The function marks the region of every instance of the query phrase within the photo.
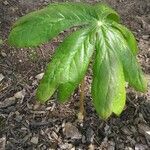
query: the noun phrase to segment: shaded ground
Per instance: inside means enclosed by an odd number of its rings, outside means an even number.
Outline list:
[[[145,131],[150,131],[150,84],[149,86],[149,90],[146,94],[136,93],[133,89],[127,88],[127,104],[125,109],[119,118],[113,116],[105,122],[98,118],[91,103],[91,98],[87,89],[86,94],[86,116],[84,122],[82,123],[77,122],[78,102],[77,104],[79,98],[78,91],[71,97],[71,101],[64,105],[57,104],[56,95],[54,95],[51,101],[44,105],[37,104],[34,97],[39,78],[36,76],[42,72],[54,51],[55,48],[67,33],[64,32],[59,38],[55,39],[50,43],[39,47],[36,49],[20,49],[18,50],[7,45],[7,37],[11,26],[17,18],[33,10],[39,9],[51,2],[56,2],[56,0],[25,0],[27,1],[19,0],[2,0],[0,3],[0,15],[1,35],[3,43],[0,48],[0,76],[5,78],[0,83],[0,149],[26,150],[35,149],[40,150],[55,149],[69,149],[84,150],[88,149],[119,150],[130,150],[134,149],[139,150],[146,150],[150,149],[150,134]],[[123,23],[129,27],[134,33],[138,41],[140,51],[138,57],[143,70],[147,75],[148,80],[150,81],[150,4],[149,0],[104,0],[119,12],[122,18]],[[90,76],[86,76],[87,88],[91,81]],[[87,0],[87,2],[93,3],[100,2],[100,0]],[[70,133],[71,130],[74,134]]]

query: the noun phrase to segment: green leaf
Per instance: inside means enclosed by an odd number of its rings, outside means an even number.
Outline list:
[[[143,92],[145,92],[147,89],[147,84],[146,80],[138,63],[135,55],[131,50],[128,44],[124,38],[123,35],[114,28],[109,27],[108,31],[107,32],[106,37],[109,41],[110,45],[113,45],[112,49],[118,52],[119,56],[120,56],[120,60],[122,61],[124,73],[126,81],[137,90]],[[134,45],[133,46],[134,48]]]
[[[103,32],[107,32],[107,28],[105,31],[103,27],[100,28],[103,29],[99,31],[97,35],[97,41],[98,41],[96,45],[96,53],[95,62],[93,68],[93,73],[92,92],[93,102],[97,112],[103,119],[107,119],[111,114],[113,112],[118,115],[121,113],[124,107],[125,103],[125,80],[124,78],[122,66],[120,61],[115,51],[114,52],[108,43],[110,42],[105,38],[105,36]]]
[[[46,70],[45,74],[38,88],[37,94],[37,98],[41,101],[45,101],[49,99],[57,88],[58,88],[58,90],[59,94],[58,94],[61,101],[65,101],[71,94],[80,82],[84,76],[86,72],[89,62],[94,50],[94,33],[95,32],[90,29],[82,29],[73,33],[67,38],[64,41],[58,48],[52,60],[48,66]]]
[[[95,10],[98,18],[101,20],[106,19],[110,21],[111,19],[111,21],[120,22],[120,18],[117,12],[112,9],[105,4],[103,4],[99,3],[101,4],[96,4],[95,6]]]
[[[79,84],[81,79],[78,79],[76,83],[75,81],[73,82],[68,82],[60,85],[58,89],[58,100],[61,102],[66,102],[69,98],[73,92],[77,87]]]
[[[134,55],[136,55],[138,51],[138,48],[136,40],[133,34],[129,29],[122,25],[114,22],[112,23],[112,27],[113,27],[120,31],[120,32],[126,41],[130,49]]]
[[[63,102],[68,99],[75,89],[80,83],[82,79],[83,79],[88,67],[90,60],[91,57],[94,51],[95,43],[95,30],[91,30],[91,31],[85,34],[85,33],[84,29],[83,31],[81,30],[79,37],[81,38],[84,33],[84,37],[81,41],[80,39],[80,44],[78,43],[74,43],[79,46],[77,48],[78,50],[76,54],[75,54],[73,59],[71,60],[70,65],[67,72],[66,70],[66,72],[65,76],[69,76],[70,77],[68,81],[67,81],[63,84],[60,85],[58,89],[58,94],[59,100]]]
[[[62,31],[73,26],[85,25],[90,24],[94,19],[95,21],[93,8],[91,5],[79,3],[59,3],[57,4],[52,4],[45,8],[44,9],[29,13],[29,14],[19,19],[15,24],[9,36],[8,40],[10,44],[19,47],[25,47],[36,46],[45,42],[47,42],[57,35]]]

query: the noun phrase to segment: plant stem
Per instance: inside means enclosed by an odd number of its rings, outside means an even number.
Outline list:
[[[84,95],[85,97],[84,93],[85,83],[84,79],[83,79],[80,86],[80,113],[79,111],[80,117],[79,116],[77,117],[81,120],[83,120],[85,114],[84,103]]]

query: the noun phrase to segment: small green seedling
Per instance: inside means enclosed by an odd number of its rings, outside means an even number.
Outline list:
[[[93,103],[97,112],[101,118],[106,119],[113,113],[119,116],[125,106],[126,94],[125,87],[126,81],[137,90],[143,92],[147,90],[147,84],[142,72],[136,59],[137,49],[137,44],[133,34],[125,26],[121,25],[119,15],[113,10],[104,4],[100,4],[92,5],[80,3],[54,3],[56,4],[51,4],[45,8],[31,13],[21,18],[14,24],[8,40],[11,45],[19,47],[34,47],[46,42],[48,42],[62,31],[72,27],[77,27],[78,30],[70,34],[57,48],[52,60],[48,65],[43,78],[41,81],[36,94],[38,101],[44,102],[48,100],[57,89],[58,93],[58,99],[60,102],[64,102],[69,99],[70,96],[84,78],[91,59],[93,59],[93,78],[91,91],[92,93]]]

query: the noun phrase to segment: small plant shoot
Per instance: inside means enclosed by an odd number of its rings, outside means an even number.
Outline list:
[[[77,30],[73,32],[60,44],[56,50],[52,60],[47,66],[44,76],[38,87],[36,95],[37,99],[42,102],[48,101],[57,89],[58,93],[58,100],[61,102],[66,102],[74,91],[83,80],[91,60],[93,58],[93,77],[91,90],[93,102],[93,104],[98,114],[101,118],[106,119],[114,112],[118,117],[125,107],[126,95],[125,84],[127,82],[138,91],[145,92],[147,89],[147,84],[136,58],[138,50],[135,38],[131,31],[121,24],[119,15],[115,11],[104,4],[97,4],[93,5],[81,3],[54,3],[41,10],[30,13],[20,18],[13,26],[8,39],[9,43],[13,46],[20,47],[35,47],[41,44],[48,42],[55,37],[61,32],[72,27],[77,27]]]

